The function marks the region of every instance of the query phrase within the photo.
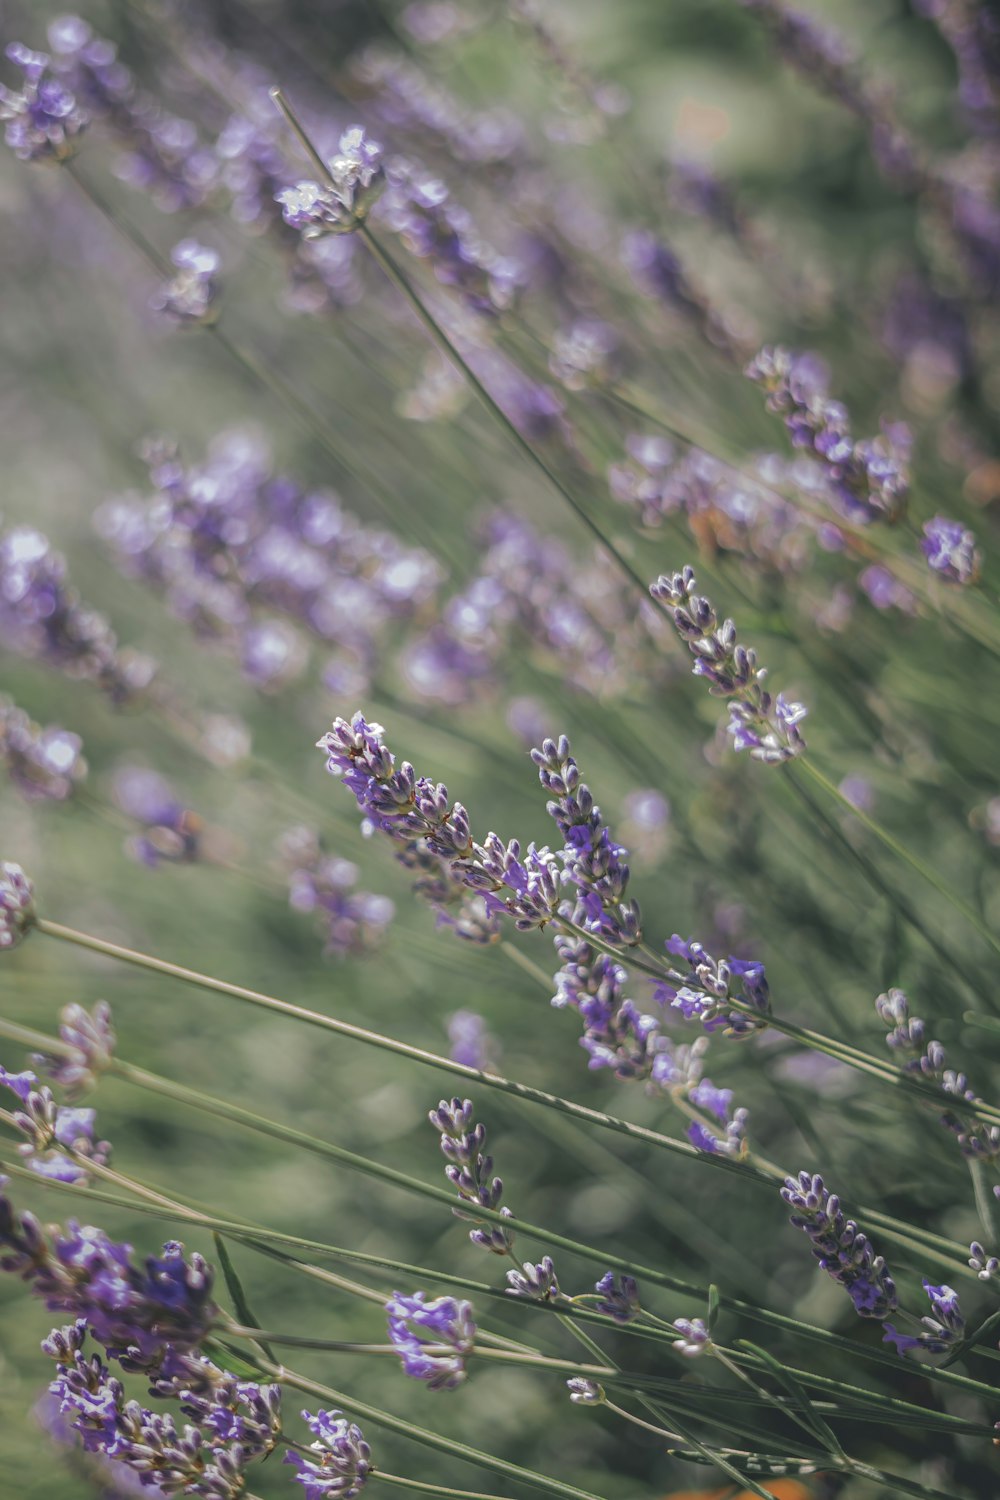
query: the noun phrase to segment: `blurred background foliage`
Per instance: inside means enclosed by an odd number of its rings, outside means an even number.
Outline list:
[[[222,429],[254,426],[273,449],[275,471],[337,492],[372,525],[375,488],[402,538],[439,554],[454,592],[476,573],[484,513],[506,505],[593,567],[589,537],[471,402],[442,422],[408,422],[399,411],[427,356],[426,342],[369,266],[359,302],[316,318],[288,313],[282,259],[209,202],[167,217],[115,176],[116,147],[94,129],[81,159],[115,212],[164,255],[189,234],[219,249],[225,273],[221,329],[300,393],[370,486],[360,482],[209,334],[168,329],[147,308],[156,274],[62,173],[0,159],[3,283],[0,346],[4,522],[41,527],[122,640],[156,656],[183,714],[114,713],[92,688],[5,653],[1,687],[40,723],[57,722],[82,735],[91,776],[67,805],[29,805],[0,786],[1,853],[31,872],[46,916],[440,1051],[456,1009],[484,1016],[507,1074],[679,1134],[682,1124],[662,1101],[585,1067],[572,1015],[555,1010],[501,948],[468,948],[435,924],[386,850],[359,837],[352,799],[326,776],[313,744],[334,715],[360,707],[387,726],[389,744],[468,805],[476,830],[549,840],[544,801],[509,708],[518,699],[548,733],[566,732],[600,805],[633,852],[634,886],[655,942],[677,930],[763,959],[780,1013],[882,1052],[873,996],[897,982],[989,1098],[999,1044],[961,1021],[968,1006],[996,1009],[995,965],[961,920],[832,801],[811,818],[783,775],[722,752],[718,710],[669,641],[653,678],[573,685],[552,647],[515,635],[498,678],[466,706],[415,693],[400,629],[362,702],[324,687],[318,658],[292,686],[266,697],[113,565],[92,524],[107,497],[148,488],[139,442],[166,433],[193,464]],[[575,197],[596,203],[604,222],[661,228],[742,343],[783,340],[822,354],[861,434],[887,415],[915,426],[915,513],[970,516],[989,559],[1000,470],[991,455],[1000,391],[995,307],[984,302],[971,328],[977,357],[943,380],[885,336],[899,277],[920,271],[948,291],[953,253],[875,171],[860,124],[785,68],[756,23],[729,0],[576,0],[544,9],[570,55],[631,98],[631,112],[579,146],[552,140],[552,120],[575,121],[573,94],[502,5],[463,5],[478,24],[434,47],[417,42],[390,1],[214,0],[185,9],[122,1],[81,7],[147,88],[213,138],[229,113],[187,54],[210,35],[308,108],[347,124],[366,107],[349,89],[351,57],[372,40],[402,48],[472,108],[503,105],[522,121],[559,215]],[[676,521],[659,531],[636,530],[603,481],[626,432],[651,429],[612,401],[567,395],[583,446],[562,462],[598,520],[643,578],[692,562],[705,589],[758,648],[776,683],[810,704],[809,743],[831,779],[864,778],[879,816],[996,926],[1000,891],[989,804],[998,794],[996,662],[954,623],[949,596],[914,615],[876,610],[854,582],[855,561],[814,549],[803,568],[743,557]],[[425,1112],[451,1084],[429,1071],[39,939],[0,966],[3,1015],[50,1032],[65,1002],[111,1001],[124,1057],[437,1182],[441,1160]],[[648,1159],[629,1145],[486,1094],[476,1101],[516,1213],[868,1341],[840,1290],[819,1276],[775,1195],[694,1163]],[[231,1213],[339,1244],[487,1278],[492,1270],[444,1211],[107,1080],[96,1101],[119,1168]],[[711,1073],[751,1109],[753,1146],[789,1168],[814,1167],[845,1192],[963,1240],[982,1236],[966,1178],[946,1132],[875,1085],[769,1035],[749,1047],[715,1043]],[[481,1370],[453,1396],[432,1395],[382,1362],[305,1355],[300,1366],[362,1398],[608,1496],[669,1493],[700,1482],[646,1438],[567,1405],[562,1384],[521,1370]],[[629,297],[608,284],[635,388],[736,458],[784,448],[784,433],[735,365],[683,321]],[[837,1],[815,9],[849,35],[867,67],[892,79],[901,116],[937,150],[960,145],[953,60],[933,27],[902,0]],[[31,1420],[49,1369],[37,1346],[46,1317],[6,1278],[0,1285],[0,1496],[79,1500],[89,1484]],[[289,908],[274,849],[281,832],[308,819],[360,872],[360,886],[392,897],[397,915],[372,955],[326,959],[313,918]],[[156,767],[216,836],[221,861],[141,868],[122,852],[129,822],[112,805],[112,774],[122,762]],[[242,1253],[238,1267],[268,1326],[360,1341],[382,1337],[378,1311]],[[678,151],[711,163],[762,235],[759,259],[675,204],[662,163]],[[959,1496],[994,1493],[989,1444],[910,1431],[907,1470]],[[526,228],[524,199],[508,214],[501,170],[434,162],[497,246],[513,253]],[[253,733],[254,763],[218,768],[185,743],[185,725],[206,712],[241,717]],[[483,1477],[373,1430],[379,1460],[395,1471],[472,1486]],[[917,1371],[872,1371],[872,1382],[989,1422],[998,1415],[924,1385]],[[4,35],[38,47],[60,4],[3,4]],[[669,824],[636,844],[629,795],[653,787],[669,800]],[[556,294],[510,322],[512,348],[550,340]],[[173,1228],[120,1211],[101,1222],[148,1254]],[[865,1425],[848,1436],[872,1462],[899,1463],[891,1434]],[[65,1217],[69,1200],[43,1187],[21,1194],[45,1218]],[[866,878],[859,855],[911,904],[915,926]],[[816,625],[839,585],[852,599],[843,629]],[[275,1459],[253,1476],[262,1497],[290,1492]],[[599,286],[607,242],[598,229],[581,250]],[[593,1267],[564,1263],[563,1285],[590,1285]],[[548,970],[550,945],[530,936],[518,946]],[[963,955],[962,977],[915,928]],[[903,1283],[924,1269],[890,1257]],[[670,1317],[702,1311],[651,1298]],[[514,1310],[494,1323],[517,1337]],[[563,1350],[547,1321],[537,1337]],[[626,588],[603,563],[607,590]]]

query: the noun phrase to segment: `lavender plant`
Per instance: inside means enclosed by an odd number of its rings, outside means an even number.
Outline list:
[[[379,1486],[469,1500],[542,1492],[566,1500],[649,1493],[978,1500],[996,1487],[1000,1104],[997,1094],[996,565],[997,35],[981,5],[932,0],[887,32],[863,16],[853,37],[777,0],[738,0],[703,48],[699,7],[573,7],[141,5],[17,15],[0,90],[10,222],[0,404],[13,436],[0,549],[0,1264],[4,1321],[0,1471],[20,1493],[345,1500]],[[650,79],[678,109],[654,147],[643,103]],[[693,95],[694,60],[712,75],[713,107]]]

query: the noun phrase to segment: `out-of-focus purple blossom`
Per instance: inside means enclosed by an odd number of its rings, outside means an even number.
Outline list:
[[[861,524],[876,520],[895,521],[904,512],[909,490],[908,471],[909,435],[896,424],[885,428],[880,438],[858,441],[852,438],[847,408],[828,397],[825,378],[810,355],[796,355],[782,347],[766,347],[747,365],[745,374],[765,391],[767,409],[782,416],[794,447],[810,451],[829,480],[835,501],[847,519]]]
[[[167,781],[157,772],[141,766],[122,766],[115,772],[112,788],[113,800],[126,816],[142,825],[145,831],[127,839],[126,849],[130,856],[151,869],[163,862],[196,862],[202,854],[203,821],[179,800]]]
[[[933,21],[953,51],[958,67],[958,99],[968,124],[979,134],[992,141],[1000,135],[1000,21],[989,7],[964,0],[917,0],[916,9]]]
[[[974,583],[980,573],[981,557],[974,534],[959,522],[943,516],[936,516],[924,524],[921,547],[929,567],[940,576],[948,581],[963,585]]]
[[[959,299],[944,295],[931,282],[915,272],[909,271],[900,276],[894,284],[886,304],[880,335],[890,353],[903,364],[906,389],[924,405],[938,406],[960,380],[973,371],[974,359],[969,330]]]
[[[858,585],[874,607],[880,610],[895,608],[906,614],[916,614],[918,607],[918,601],[912,592],[883,564],[871,564],[858,575]]]
[[[440,1147],[447,1160],[445,1175],[465,1203],[499,1211],[505,1217],[511,1217],[510,1209],[502,1206],[503,1181],[493,1174],[493,1158],[484,1152],[487,1131],[481,1123],[473,1123],[473,1102],[456,1097],[450,1100],[441,1100],[436,1109],[429,1112],[430,1123],[440,1134]],[[514,1242],[514,1234],[496,1222],[479,1220],[469,1236],[471,1242],[503,1257],[511,1253]],[[476,1222],[475,1213],[455,1208],[456,1217]]]
[[[790,1222],[808,1235],[820,1266],[846,1289],[859,1316],[883,1320],[898,1308],[896,1289],[883,1258],[875,1253],[870,1243],[854,1221],[846,1218],[841,1210],[839,1198],[826,1189],[822,1177],[802,1171],[797,1178],[789,1177],[781,1189],[781,1196],[791,1208]]]
[[[884,1323],[884,1342],[893,1344],[900,1356],[921,1349],[931,1353],[944,1353],[964,1336],[965,1321],[960,1308],[958,1294],[947,1285],[936,1286],[924,1279],[923,1286],[931,1306],[931,1315],[920,1318],[921,1331],[915,1335],[908,1335],[897,1330],[892,1323]]]
[[[976,1273],[980,1280],[987,1281],[1000,1274],[1000,1259],[994,1255],[990,1255],[978,1241],[972,1241],[969,1247],[969,1265]]]
[[[123,150],[116,166],[117,174],[130,185],[150,195],[160,210],[170,213],[204,203],[217,178],[217,164],[213,154],[202,145],[193,122],[168,114],[154,97],[140,88],[130,70],[120,62],[114,43],[95,35],[88,24],[76,16],[66,15],[51,22],[48,34],[56,76],[71,90],[95,121],[101,124]]]
[[[0,951],[12,948],[22,941],[34,923],[36,915],[34,900],[34,886],[20,865],[7,861],[0,861]]]
[[[111,1149],[108,1142],[94,1140],[95,1110],[57,1105],[49,1088],[40,1084],[35,1074],[29,1071],[14,1075],[0,1065],[0,1084],[10,1090],[20,1102],[20,1107],[13,1112],[13,1123],[25,1137],[18,1150],[28,1168],[40,1176],[65,1183],[86,1183],[89,1179],[87,1161],[102,1167],[108,1162]],[[72,1157],[66,1155],[64,1150],[72,1150]]]
[[[618,343],[617,335],[611,325],[592,319],[578,321],[553,335],[552,348],[549,358],[549,368],[554,378],[571,391],[576,392],[605,384],[614,375],[614,356]]]
[[[28,800],[65,801],[87,773],[87,765],[82,753],[82,739],[57,725],[48,725],[43,729],[7,697],[0,695],[0,763],[8,773],[16,789]]]
[[[5,56],[22,71],[21,87],[15,91],[0,84],[0,119],[5,122],[5,141],[18,158],[28,161],[65,161],[76,150],[77,138],[89,123],[89,115],[72,91],[64,85],[52,68],[52,60],[48,54],[33,51],[20,42],[8,44]]]
[[[689,1358],[696,1358],[711,1352],[712,1346],[711,1334],[704,1320],[700,1318],[689,1319],[685,1318],[674,1319],[673,1326],[680,1336],[674,1345],[675,1351]]]
[[[650,595],[664,607],[679,635],[695,659],[694,674],[707,678],[712,695],[730,698],[728,731],[737,750],[748,749],[752,757],[772,765],[780,764],[802,753],[806,745],[798,726],[808,711],[802,704],[786,700],[782,693],[773,698],[763,684],[767,669],[758,668],[756,651],[737,642],[735,623],[728,619],[721,623],[709,599],[696,594],[696,580],[693,570],[687,565],[680,574],[662,575],[650,588]]]
[[[267,446],[252,432],[234,430],[219,435],[202,464],[186,466],[172,444],[152,443],[146,451],[154,493],[147,499],[126,498],[109,502],[97,512],[97,527],[110,545],[121,570],[165,597],[171,612],[238,658],[248,679],[262,691],[277,691],[303,669],[306,659],[299,626],[370,671],[393,621],[408,618],[430,601],[441,579],[441,569],[424,550],[405,547],[393,534],[361,525],[330,490],[305,491],[290,478],[273,474]]]
[[[926,1023],[910,1014],[908,998],[903,990],[894,988],[876,997],[875,1006],[879,1017],[890,1028],[886,1038],[887,1044],[900,1059],[904,1072],[937,1085],[946,1096],[955,1101],[955,1108],[948,1107],[940,1117],[940,1122],[955,1136],[963,1157],[993,1163],[1000,1158],[1000,1126],[977,1119],[974,1109],[965,1113],[961,1107],[962,1103],[974,1106],[982,1102],[969,1083],[966,1075],[948,1067],[945,1049],[939,1041],[926,1039]]]
[[[423,1293],[419,1291],[408,1297],[396,1292],[386,1305],[389,1338],[400,1354],[404,1371],[409,1376],[424,1381],[430,1390],[453,1390],[464,1381],[467,1375],[465,1360],[473,1350],[476,1331],[471,1304],[448,1297],[440,1297],[427,1303]]]
[[[156,669],[150,658],[120,648],[107,619],[80,599],[75,589],[68,582],[66,560],[52,549],[46,537],[29,527],[15,527],[0,535],[0,640],[7,648],[23,656],[39,660],[71,677],[94,681],[117,703],[133,702],[147,689]]]
[[[394,904],[386,897],[356,888],[359,872],[357,866],[347,860],[324,853],[318,833],[302,826],[288,831],[279,843],[280,859],[287,873],[290,905],[294,910],[317,913],[326,939],[325,953],[341,956],[357,956],[368,952],[378,945],[394,915]]]
[[[353,232],[364,222],[383,189],[385,178],[382,146],[367,136],[362,126],[353,126],[341,135],[337,152],[328,164],[329,179],[321,184],[308,180],[276,193],[286,223],[309,239],[332,233],[341,234]]]
[[[492,316],[512,305],[524,276],[517,261],[494,250],[479,234],[470,214],[452,199],[446,183],[413,161],[396,155],[385,164],[386,190],[379,208],[379,218],[418,260],[426,261],[441,286],[453,288],[468,310]]]
[[[520,1270],[513,1269],[506,1272],[507,1285],[506,1290],[508,1294],[522,1299],[540,1302],[559,1302],[565,1299],[560,1290],[553,1260],[546,1255],[539,1263],[524,1262]]]
[[[496,1038],[490,1033],[483,1017],[477,1013],[469,1010],[458,1010],[446,1018],[446,1029],[449,1042],[449,1056],[455,1061],[467,1066],[486,1071],[495,1070],[498,1059],[499,1049]]]
[[[351,75],[365,92],[367,105],[385,131],[410,143],[418,140],[460,162],[493,168],[525,162],[526,127],[514,110],[505,108],[472,109],[458,102],[443,86],[439,77],[432,78],[415,63],[412,56],[378,42],[363,49],[351,64]],[[418,40],[437,43],[453,32],[482,24],[482,20],[452,4],[410,5],[403,14],[403,24],[412,31],[410,20],[419,13],[426,22],[426,36],[422,28]]]
[[[726,345],[730,341],[722,318],[693,286],[681,261],[675,252],[652,232],[644,229],[634,229],[625,234],[621,247],[621,258],[637,287],[643,295],[681,313],[694,322],[711,342]]]
[[[292,1450],[285,1454],[284,1462],[296,1468],[295,1480],[304,1487],[306,1500],[350,1500],[361,1492],[371,1472],[371,1450],[360,1428],[343,1416],[339,1410],[320,1410],[313,1414],[304,1409],[302,1415],[316,1438],[309,1446],[308,1455]]]
[[[98,1000],[90,1013],[81,1004],[69,1003],[60,1012],[59,1037],[70,1051],[61,1055],[34,1054],[32,1059],[52,1081],[62,1089],[71,1102],[95,1086],[101,1074],[107,1070],[113,1058],[116,1040],[110,1007],[106,1001]]]
[[[217,315],[215,304],[218,288],[216,278],[221,262],[218,253],[192,239],[186,239],[177,243],[170,252],[172,262],[178,268],[177,273],[163,284],[150,300],[152,309],[166,314],[180,324],[193,325],[204,325],[214,320]]]
[[[838,789],[843,797],[855,808],[860,811],[869,814],[874,810],[876,798],[873,786],[869,779],[859,774],[846,776],[840,783]]]

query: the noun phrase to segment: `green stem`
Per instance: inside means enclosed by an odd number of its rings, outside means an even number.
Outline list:
[[[423,1493],[447,1497],[451,1500],[505,1500],[505,1497],[458,1489],[453,1487],[420,1481],[389,1474],[374,1466],[368,1477],[370,1481],[378,1481]]]
[[[996,953],[1000,955],[1000,939],[977,913],[936,870],[927,864],[866,812],[856,807],[824,773],[806,756],[802,756],[798,763],[803,771],[822,789],[839,803],[887,848],[908,865],[958,912]]]

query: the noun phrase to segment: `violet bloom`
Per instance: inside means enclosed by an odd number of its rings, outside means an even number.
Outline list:
[[[52,549],[47,537],[29,527],[15,527],[0,534],[0,643],[23,657],[39,660],[71,677],[94,681],[118,704],[133,701],[148,687],[156,669],[150,658],[128,650],[121,650],[108,619],[84,602],[69,582],[66,560]]]
[[[715,696],[730,698],[728,731],[737,750],[749,749],[752,757],[770,765],[782,764],[802,753],[807,746],[798,726],[809,712],[803,704],[787,700],[780,692],[775,699],[763,685],[767,670],[757,666],[756,651],[737,642],[735,622],[728,619],[720,624],[715,609],[707,598],[697,595],[694,570],[687,566],[679,573],[660,576],[649,592],[665,609],[679,635],[695,658],[694,674],[708,678],[710,692]]]
[[[19,1275],[48,1308],[86,1321],[93,1336],[128,1371],[156,1372],[169,1350],[188,1351],[203,1343],[219,1312],[211,1298],[213,1269],[196,1252],[188,1259],[178,1241],[166,1242],[161,1256],[147,1258],[142,1267],[132,1264],[132,1246],[111,1241],[101,1229],[71,1220],[64,1229],[57,1226],[47,1235],[32,1214],[17,1214],[8,1198],[0,1192],[0,1269]]]
[[[389,1338],[400,1354],[404,1371],[409,1376],[424,1381],[430,1390],[453,1390],[466,1379],[466,1359],[473,1349],[476,1331],[470,1303],[445,1296],[426,1302],[423,1293],[419,1291],[409,1297],[395,1292],[386,1305]]]
[[[974,534],[963,527],[961,523],[942,516],[937,516],[923,525],[924,536],[921,546],[929,567],[945,580],[962,585],[974,583],[979,576],[981,557]]]
[[[78,137],[89,123],[89,116],[73,94],[52,70],[52,60],[47,54],[33,51],[21,43],[15,42],[7,46],[5,56],[21,70],[23,78],[19,91],[0,85],[0,120],[5,121],[5,140],[16,156],[25,161],[64,161],[75,152]]]
[[[641,1313],[637,1282],[633,1277],[609,1271],[596,1283],[595,1290],[599,1298],[595,1305],[597,1311],[610,1317],[617,1323],[624,1325],[633,1322]]]
[[[493,1174],[493,1157],[484,1153],[486,1130],[482,1123],[473,1123],[473,1102],[456,1097],[450,1100],[441,1100],[436,1109],[429,1112],[428,1118],[440,1135],[440,1147],[448,1162],[444,1173],[465,1203],[499,1211],[502,1217],[511,1217],[511,1209],[502,1206],[503,1181]],[[499,1255],[508,1256],[514,1243],[514,1234],[495,1222],[476,1219],[475,1213],[455,1208],[456,1217],[478,1223],[469,1236],[471,1242]]]
[[[70,1101],[94,1087],[100,1076],[109,1067],[113,1057],[116,1039],[110,1007],[106,1001],[96,1001],[91,1013],[78,1003],[67,1004],[60,1012],[59,1037],[71,1049],[66,1055],[34,1054],[32,1059],[56,1085],[62,1088]]]
[[[449,1055],[456,1062],[483,1071],[495,1068],[498,1050],[496,1039],[491,1034],[483,1017],[473,1011],[459,1010],[446,1017],[446,1029],[450,1044]]]
[[[936,1085],[949,1102],[939,1120],[955,1137],[962,1155],[969,1159],[991,1163],[1000,1160],[1000,1126],[985,1123],[976,1116],[975,1106],[982,1101],[971,1087],[965,1074],[948,1067],[945,1049],[938,1040],[925,1041],[925,1023],[919,1018],[910,1016],[908,998],[902,989],[894,988],[876,998],[875,1006],[881,1020],[891,1027],[886,1036],[887,1045],[904,1060],[901,1064],[904,1072]],[[973,1107],[965,1111],[963,1104]]]
[[[245,1460],[267,1456],[276,1446],[282,1430],[280,1384],[263,1385],[237,1378],[200,1353],[179,1350],[171,1347],[166,1352],[157,1370],[150,1372],[150,1394],[161,1398],[178,1400],[183,1414],[195,1422],[213,1445],[238,1444]]]
[[[687,1019],[698,1020],[708,1032],[722,1029],[725,1036],[744,1037],[766,1026],[770,1012],[769,988],[763,963],[731,957],[716,960],[698,941],[684,939],[675,933],[665,945],[669,954],[688,963],[688,973],[678,969],[668,970],[668,980],[657,987],[656,998],[662,1004],[669,1004]],[[743,1012],[730,1010],[727,1003],[735,999],[746,1008]]]
[[[822,1268],[846,1289],[860,1317],[884,1319],[898,1308],[896,1289],[883,1258],[875,1254],[873,1247],[854,1221],[846,1218],[841,1210],[839,1198],[826,1189],[822,1177],[802,1171],[797,1178],[787,1178],[780,1194],[793,1211],[789,1218],[792,1225],[804,1231],[812,1242],[813,1253]]]
[[[177,243],[170,252],[171,261],[178,268],[176,274],[164,283],[150,301],[150,306],[155,310],[166,314],[178,323],[191,326],[208,324],[216,317],[215,303],[217,292],[216,276],[221,263],[218,253],[192,239],[186,239]]]
[[[116,771],[113,783],[113,798],[121,811],[145,827],[144,832],[127,840],[126,849],[131,857],[150,868],[155,868],[162,862],[194,862],[199,858],[202,823],[198,816],[185,808],[165,779],[156,772],[140,766],[124,766]]]
[[[536,1302],[557,1302],[565,1300],[559,1288],[556,1271],[551,1257],[546,1255],[539,1263],[524,1262],[520,1270],[512,1269],[506,1273],[507,1286],[506,1290],[509,1295]]]
[[[914,1336],[899,1332],[891,1322],[884,1323],[884,1342],[893,1344],[901,1358],[910,1352],[922,1349],[930,1353],[944,1353],[964,1336],[965,1321],[960,1308],[958,1294],[946,1285],[936,1286],[925,1280],[922,1284],[931,1306],[931,1315],[920,1318],[921,1331]]]
[[[25,937],[35,921],[34,888],[21,866],[12,862],[0,861],[0,951],[14,947]]]
[[[88,1161],[102,1167],[109,1160],[111,1148],[108,1143],[94,1141],[95,1110],[87,1108],[57,1106],[50,1089],[39,1083],[35,1074],[28,1070],[14,1076],[0,1065],[0,1084],[14,1093],[21,1106],[13,1112],[13,1123],[27,1139],[17,1148],[28,1168],[42,1177],[68,1183],[85,1183],[89,1180]],[[72,1150],[72,1157],[65,1155],[66,1150]]]
[[[825,379],[811,356],[794,355],[786,349],[765,347],[746,368],[745,374],[767,392],[767,409],[782,416],[794,447],[809,451],[824,471],[833,499],[846,518],[860,524],[875,520],[895,521],[903,514],[909,491],[908,469],[909,433],[897,426],[886,429],[880,438],[857,442],[852,436],[847,408],[827,397]]]
[[[284,1461],[297,1469],[294,1479],[305,1488],[306,1500],[350,1500],[362,1491],[371,1471],[371,1450],[358,1426],[350,1422],[339,1410],[320,1410],[315,1415],[305,1410],[301,1414],[316,1437],[310,1445],[308,1455],[293,1450],[286,1453]]]
[[[713,1347],[711,1334],[704,1320],[700,1318],[689,1319],[679,1318],[673,1321],[673,1326],[680,1336],[674,1345],[675,1351],[689,1358],[696,1358],[710,1352]]]
[[[383,152],[379,144],[367,137],[362,127],[355,125],[341,135],[337,154],[329,163],[329,180],[320,184],[310,180],[301,181],[295,187],[284,189],[276,194],[285,222],[309,240],[322,235],[352,233],[363,223],[384,186]]]
[[[858,574],[858,584],[873,606],[882,611],[895,608],[906,614],[916,614],[918,607],[918,601],[911,591],[883,564],[871,564]]]
[[[0,695],[0,761],[20,794],[29,800],[65,801],[88,772],[80,737],[53,724],[42,728],[8,698]]]
[[[290,905],[294,910],[317,913],[326,941],[324,952],[342,957],[362,955],[371,951],[382,939],[394,915],[394,905],[388,898],[367,891],[355,889],[360,871],[350,861],[324,852],[318,835],[311,829],[300,827],[288,831],[279,842],[280,855],[287,872]]]

